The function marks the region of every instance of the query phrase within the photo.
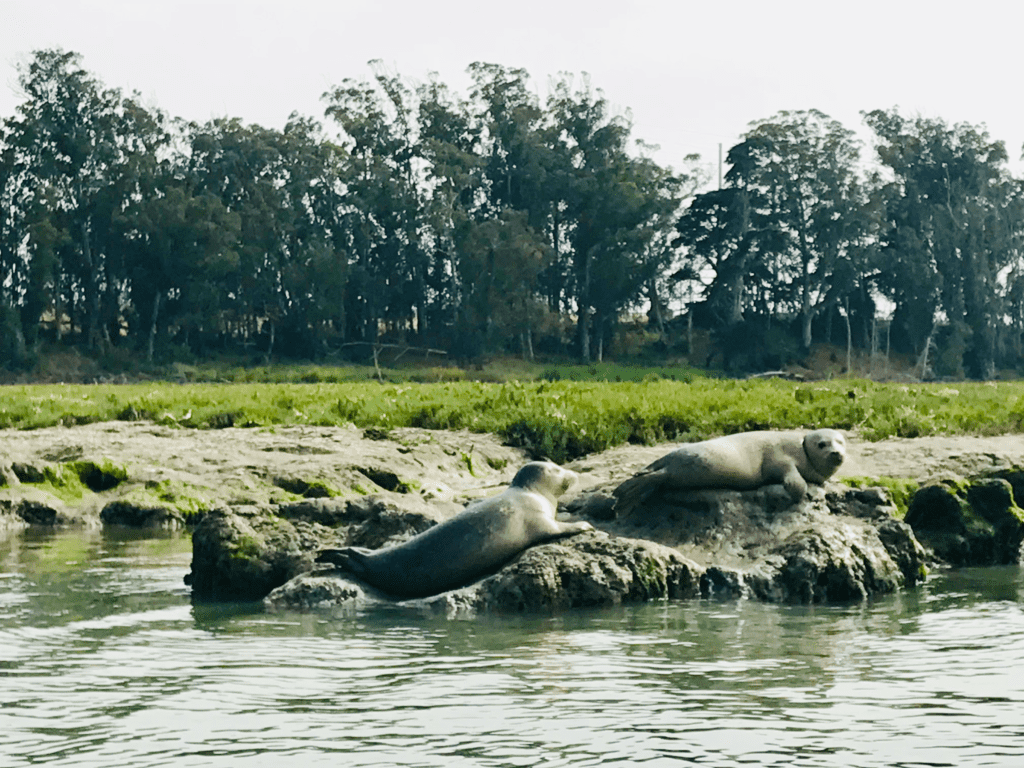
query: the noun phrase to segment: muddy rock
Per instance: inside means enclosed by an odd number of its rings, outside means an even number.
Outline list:
[[[912,527],[916,536],[939,562],[957,566],[1011,564],[1020,562],[1022,543],[1024,539],[1024,512],[1015,504],[1012,484],[1005,478],[987,478],[968,483],[953,478],[921,487],[911,498],[905,522]]]
[[[452,609],[469,608],[476,611],[520,612],[529,611],[556,611],[582,607],[605,606],[670,598],[696,598],[699,593],[699,580],[703,569],[674,550],[651,541],[613,537],[601,532],[588,532],[557,542],[531,547],[497,573],[453,595],[427,599],[427,604],[450,613]]]
[[[883,488],[853,489],[831,483],[826,493],[817,488],[811,496],[792,505],[776,485],[750,491],[668,491],[651,498],[644,507],[625,517],[610,517],[610,487],[592,489],[567,505],[576,514],[593,519],[602,529],[621,535],[643,537],[671,547],[705,568],[700,590],[703,597],[750,597],[773,602],[821,603],[856,600],[914,585],[925,575],[925,553],[909,527],[891,517],[895,510]]]
[[[311,562],[319,548],[347,546],[379,547],[399,543],[458,512],[469,500],[498,493],[529,457],[490,435],[410,429],[374,430],[309,425],[268,429],[188,429],[141,420],[5,433],[0,453],[0,527],[115,524],[148,527],[194,526],[191,582],[196,600],[259,600],[281,587],[295,594],[278,604],[355,606],[388,598]],[[1024,516],[1012,500],[1024,487],[1024,440],[1019,435],[988,438],[930,438],[858,443],[837,478],[893,477],[925,483],[903,524],[883,488],[851,489],[837,483],[793,505],[777,486],[748,491],[664,492],[627,517],[616,515],[610,490],[636,470],[676,446],[622,446],[569,464],[582,478],[580,489],[562,506],[561,515],[590,520],[599,531],[528,549],[504,568],[465,588],[414,603],[427,611],[454,612],[541,610],[688,596],[815,603],[855,600],[913,585],[922,578],[926,559],[961,565],[1020,561]],[[979,481],[939,482],[951,472]]]
[[[253,601],[262,599],[265,595],[291,578],[312,568],[314,552],[333,537],[333,531],[319,524],[302,521],[292,522],[280,517],[265,507],[251,506],[219,509],[206,515],[193,532],[193,554],[192,569],[186,578],[195,599],[214,601]]]
[[[186,580],[197,600],[259,600],[294,577],[312,570],[314,556],[322,548],[344,546],[366,546],[374,548],[399,543],[437,523],[437,517],[425,512],[402,510],[379,498],[366,497],[355,500],[313,500],[277,506],[244,506],[218,509],[204,516],[193,532],[193,552],[192,569]]]
[[[60,519],[74,519],[93,526],[102,523],[156,527],[194,524],[209,510],[240,506],[282,506],[304,498],[310,501],[375,497],[400,500],[403,509],[454,512],[474,498],[489,494],[510,480],[516,468],[528,459],[522,450],[505,446],[495,436],[418,429],[360,430],[354,427],[281,426],[270,429],[228,427],[217,429],[180,428],[142,420],[28,430],[6,430],[0,446],[0,501],[17,502],[24,498],[66,508]]]
[[[554,612],[583,607],[606,606],[662,599],[697,598],[703,569],[674,550],[649,541],[611,537],[601,532],[588,532],[559,541],[529,548],[498,572],[467,587],[425,599],[397,601],[401,605],[450,616],[483,613]],[[372,603],[391,602],[390,597],[334,569],[320,569],[293,579],[269,595],[264,602],[267,608],[279,610],[307,610],[311,608],[358,608]]]
[[[14,502],[8,499],[0,500],[0,532],[23,529],[29,525],[20,513],[19,506],[20,502]]]
[[[163,505],[150,505],[134,503],[122,499],[112,501],[104,506],[100,514],[100,520],[105,525],[116,525],[148,529],[179,530],[185,527],[186,523],[185,516],[173,508]]]
[[[857,600],[911,586],[925,576],[925,553],[909,526],[890,517],[893,509],[883,489],[856,490],[838,486],[798,504],[790,504],[782,489],[769,487],[753,491],[694,491],[663,494],[629,516],[617,518],[608,511],[609,488],[592,489],[567,503],[562,511],[593,520],[599,530],[527,549],[501,570],[467,587],[422,600],[399,602],[446,615],[487,612],[551,611],[663,599],[694,598],[747,598],[788,603],[831,603]],[[268,608],[305,610],[312,606],[356,607],[390,599],[343,572],[321,569],[296,578],[267,597]],[[348,531],[360,523],[352,519]]]
[[[367,585],[351,580],[336,572],[322,570],[299,575],[273,590],[262,602],[267,610],[276,611],[284,610],[307,611],[331,609],[350,610],[362,608],[371,603],[389,602],[387,596],[375,592]]]
[[[21,529],[27,526],[56,527],[97,527],[99,523],[95,516],[90,514],[84,515],[49,495],[29,489],[25,494],[14,498],[0,498],[0,531]]]

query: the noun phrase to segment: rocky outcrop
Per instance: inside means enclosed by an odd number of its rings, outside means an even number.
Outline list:
[[[256,601],[294,576],[311,569],[313,564],[313,554],[332,534],[331,530],[314,523],[290,522],[274,514],[271,509],[252,506],[218,510],[205,516],[193,534],[193,552],[192,571],[185,577],[196,599],[216,601]]]
[[[505,567],[468,587],[425,599],[402,603],[441,613],[550,611],[671,598],[751,598],[776,602],[819,603],[857,600],[916,584],[925,574],[925,553],[908,526],[891,517],[892,507],[882,489],[856,490],[835,486],[830,493],[792,505],[780,489],[771,487],[749,492],[707,491],[662,494],[633,514],[619,519],[609,512],[610,486],[594,488],[570,501],[564,511],[578,517],[590,518],[601,530],[529,548]],[[356,607],[390,599],[342,572],[319,568],[285,583],[265,598],[268,608],[302,610],[314,606]],[[349,532],[361,529],[351,521],[344,529]],[[351,532],[339,537],[350,541]]]
[[[196,600],[268,600],[277,607],[354,606],[392,599],[311,561],[319,548],[358,546],[374,548],[402,542],[460,510],[470,499],[495,494],[527,458],[489,436],[428,431],[306,427],[191,430],[138,421],[8,433],[0,461],[0,531],[28,526],[121,525],[162,529],[194,526],[191,582]],[[846,602],[914,585],[924,576],[925,564],[976,565],[1020,561],[1024,514],[1012,499],[1024,490],[1024,439],[1001,438],[997,450],[981,440],[936,438],[925,443],[903,441],[890,451],[884,444],[857,445],[850,463],[851,478],[889,474],[925,484],[910,500],[906,523],[901,521],[883,488],[851,489],[838,483],[795,506],[773,486],[750,492],[675,492],[653,498],[633,515],[615,515],[610,490],[669,446],[624,446],[571,464],[584,479],[584,489],[564,503],[561,514],[589,520],[600,531],[530,548],[498,571],[467,587],[409,604],[443,613],[561,609],[683,597],[737,598],[800,603]],[[938,470],[971,476],[972,480],[937,481]]]
[[[377,497],[363,497],[349,501],[330,499],[312,500],[276,506],[249,506],[222,508],[206,514],[193,532],[193,551],[192,570],[186,578],[197,600],[258,601],[293,577],[311,570],[316,552],[325,547],[351,546],[378,547],[401,542],[439,522],[436,513],[403,510]]]
[[[1011,564],[1020,562],[1024,537],[1024,512],[1015,503],[1013,486],[1007,478],[987,478],[968,483],[952,479],[924,486],[915,493],[910,502],[905,520],[920,541],[929,548],[938,561],[957,566]]]
[[[677,599],[699,597],[702,568],[670,548],[649,541],[614,537],[596,531],[579,535],[557,542],[531,547],[499,571],[470,586],[425,599],[400,601],[404,605],[446,615],[471,614],[483,612],[551,612],[585,607],[606,606],[670,598]],[[357,608],[376,602],[391,602],[389,597],[370,587],[331,569],[321,569],[292,580],[269,594],[263,603],[270,609]]]
[[[674,548],[706,568],[701,585],[702,596],[754,597],[766,601],[812,603],[850,601],[911,586],[925,576],[925,554],[909,527],[891,517],[895,511],[883,489],[858,490],[830,484],[828,494],[821,493],[792,505],[778,487],[770,486],[753,491],[692,491],[661,494],[642,510],[623,519],[614,518],[601,523],[603,528],[626,535],[641,535]],[[600,518],[608,517],[607,494],[599,490],[576,502],[576,512],[585,514],[590,506]]]

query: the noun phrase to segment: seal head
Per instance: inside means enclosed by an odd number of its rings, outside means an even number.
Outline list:
[[[820,429],[808,433],[804,436],[803,443],[804,451],[811,466],[821,477],[821,481],[828,479],[839,469],[846,457],[846,441],[842,433],[832,429]]]

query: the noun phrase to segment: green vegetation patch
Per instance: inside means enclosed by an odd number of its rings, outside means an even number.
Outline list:
[[[78,503],[89,494],[109,490],[123,483],[128,477],[126,468],[106,460],[98,461],[80,460],[37,467],[29,465],[19,465],[14,469],[22,482],[36,487],[67,503]]]
[[[144,485],[132,489],[122,496],[120,500],[142,509],[166,509],[180,513],[187,524],[194,523],[204,514],[214,508],[216,504],[207,489],[184,483],[179,480],[149,481]]]
[[[892,517],[902,520],[905,518],[911,500],[914,494],[920,487],[920,483],[916,480],[887,476],[879,477],[851,477],[843,478],[841,482],[852,488],[880,487],[885,489],[896,510]]]
[[[108,460],[105,459],[99,462],[85,460],[72,462],[65,465],[76,474],[84,485],[94,492],[100,492],[112,489],[128,479],[127,469]]]
[[[274,485],[296,496],[306,498],[331,498],[344,495],[343,492],[331,486],[319,479],[309,480],[297,477],[286,477],[280,476],[273,479]]]
[[[687,381],[647,376],[641,381],[512,381],[504,383],[469,381],[387,384],[372,382],[310,383],[170,384],[19,386],[5,388],[6,401],[0,410],[0,427],[34,428],[82,420],[115,420],[130,407],[138,414],[147,413],[169,425],[204,429],[228,426],[320,425],[335,426],[351,423],[380,436],[397,427],[476,431],[501,435],[509,443],[561,462],[628,442],[648,444],[664,441],[689,441],[755,429],[806,429],[829,427],[854,431],[867,440],[940,434],[1000,434],[1024,432],[1024,382],[899,385],[849,379],[809,384],[772,379],[736,380],[697,378]]]
[[[43,481],[32,484],[66,503],[78,503],[91,491],[83,481],[74,467],[66,464],[57,464],[43,469]]]

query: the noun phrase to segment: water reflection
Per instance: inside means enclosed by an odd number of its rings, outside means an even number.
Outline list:
[[[166,535],[153,539],[98,532],[15,536],[0,539],[0,752],[12,765],[169,766],[288,765],[404,766],[789,765],[807,766],[1018,765],[1024,756],[1024,685],[1016,671],[1024,660],[1024,592],[1017,567],[941,573],[916,591],[855,605],[836,607],[786,607],[744,602],[682,602],[544,616],[485,617],[455,622],[392,608],[337,617],[326,614],[262,614],[254,605],[191,605],[181,578],[189,567],[188,537]]]

